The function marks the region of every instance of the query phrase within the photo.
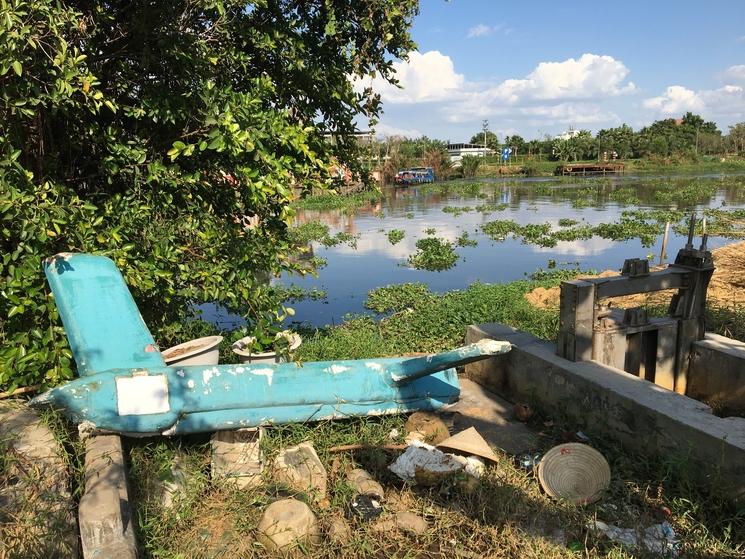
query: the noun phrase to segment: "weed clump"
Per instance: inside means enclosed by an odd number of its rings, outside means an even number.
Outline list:
[[[396,245],[398,243],[403,239],[405,235],[405,231],[400,229],[393,229],[387,233],[387,237],[389,241],[392,245]]]
[[[436,237],[421,238],[416,242],[417,252],[409,257],[409,262],[412,267],[430,271],[442,271],[452,268],[455,264],[458,258],[452,243],[446,240]]]

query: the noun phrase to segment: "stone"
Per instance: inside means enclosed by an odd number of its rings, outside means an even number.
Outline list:
[[[348,484],[354,489],[357,494],[371,496],[376,498],[382,501],[384,497],[384,489],[378,482],[374,480],[368,472],[362,469],[354,469],[349,472],[347,476]]]
[[[78,541],[74,502],[69,490],[70,483],[68,470],[64,457],[64,449],[35,411],[27,408],[21,400],[7,400],[0,403],[0,452],[3,456],[3,474],[0,483],[0,556],[17,557],[39,556],[50,557],[74,557],[78,555]]]
[[[347,543],[351,537],[352,533],[349,523],[342,517],[334,516],[327,521],[326,532],[328,538],[331,542],[339,545],[343,545]]]
[[[212,479],[228,478],[242,488],[251,488],[260,485],[263,466],[260,448],[260,442],[263,437],[264,431],[264,427],[240,429],[232,431],[218,431],[211,436],[212,458]]]
[[[284,550],[299,543],[320,543],[321,535],[317,519],[308,505],[295,499],[284,499],[271,504],[264,512],[258,526],[258,540],[266,548],[270,550]]]
[[[311,442],[305,442],[295,446],[281,450],[274,462],[274,475],[275,481],[286,484],[294,489],[309,494],[317,503],[325,500],[327,493],[327,473]]]
[[[406,433],[409,434],[418,432],[421,436],[422,441],[435,446],[450,436],[448,428],[444,421],[434,413],[425,411],[416,411],[406,420],[405,429]]]
[[[425,535],[430,525],[422,517],[410,512],[405,511],[399,512],[394,516],[382,519],[373,526],[374,531],[382,533],[389,533],[396,530],[402,531],[417,536]]]
[[[395,521],[398,528],[403,531],[415,535],[422,535],[426,533],[429,526],[426,520],[416,514],[406,511],[398,512],[395,517]]]

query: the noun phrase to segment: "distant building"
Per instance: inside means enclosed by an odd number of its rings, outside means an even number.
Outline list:
[[[557,139],[566,140],[570,139],[576,136],[581,132],[571,127],[568,130],[563,133],[556,136]]]
[[[461,161],[463,157],[467,155],[481,157],[493,154],[493,150],[484,147],[483,145],[467,143],[448,143],[447,150],[450,156],[451,163],[456,163]]]

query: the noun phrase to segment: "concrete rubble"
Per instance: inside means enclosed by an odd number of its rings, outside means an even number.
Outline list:
[[[376,481],[372,477],[368,472],[362,469],[353,469],[347,475],[347,480],[350,486],[354,489],[357,494],[370,496],[382,501],[384,498],[384,488]]]
[[[304,442],[298,445],[281,450],[275,460],[273,469],[275,481],[286,484],[294,489],[308,494],[314,501],[319,503],[325,500],[327,493],[328,475],[311,442]]]
[[[264,512],[258,526],[258,541],[269,550],[285,550],[299,543],[321,543],[321,533],[317,519],[315,515],[308,505],[295,499],[284,499],[275,502],[268,506]]]
[[[226,478],[236,483],[239,487],[244,488],[256,487],[260,484],[263,467],[260,444],[264,431],[263,427],[240,429],[232,431],[219,431],[214,433],[211,438],[212,458],[211,470],[213,478]]]

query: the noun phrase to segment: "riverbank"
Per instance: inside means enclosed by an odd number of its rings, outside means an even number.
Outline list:
[[[697,160],[688,160],[681,158],[649,158],[618,160],[612,162],[623,164],[624,168],[620,175],[652,174],[673,175],[709,174],[714,173],[745,173],[745,158],[737,157],[702,157]],[[586,160],[567,162],[556,160],[519,158],[506,164],[495,157],[485,157],[476,171],[476,178],[485,178],[511,175],[524,176],[554,176],[557,167],[565,163],[574,164],[596,164],[598,160]]]
[[[613,543],[586,527],[595,519],[641,530],[664,521],[670,525],[680,543],[682,557],[740,557],[745,551],[745,519],[715,487],[697,484],[691,466],[679,456],[660,461],[628,453],[612,440],[605,439],[587,426],[578,426],[536,410],[529,424],[549,448],[580,430],[611,464],[612,480],[609,491],[595,504],[577,507],[551,500],[541,489],[534,475],[520,467],[510,454],[496,448],[497,460],[478,483],[467,489],[456,483],[430,488],[401,484],[386,467],[393,458],[380,447],[404,442],[405,415],[269,427],[261,447],[269,464],[281,448],[311,440],[329,476],[327,500],[320,508],[311,503],[322,527],[343,519],[348,531],[342,539],[325,539],[323,545],[303,547],[303,556],[320,558],[391,557],[491,557],[503,549],[508,557],[543,558],[613,558],[653,557]],[[187,556],[198,548],[202,557],[218,557],[229,552],[239,557],[262,557],[266,552],[257,541],[261,512],[275,499],[291,496],[306,500],[305,496],[276,483],[268,474],[256,489],[240,489],[209,477],[210,447],[204,438],[128,441],[139,537],[147,557]],[[404,284],[377,288],[368,295],[365,305],[375,316],[353,317],[339,326],[304,332],[305,340],[298,354],[303,360],[361,358],[440,350],[462,344],[466,324],[499,320],[547,339],[555,338],[559,314],[553,309],[536,308],[525,296],[537,288],[553,289],[576,272],[558,271],[536,273],[532,279],[493,285],[475,283],[468,288],[436,295],[423,284]],[[391,529],[381,532],[376,521],[366,521],[345,513],[353,496],[344,473],[361,466],[385,487],[384,518],[404,512],[422,516],[425,527],[417,534]],[[180,494],[167,509],[161,505],[157,479],[169,479],[174,462],[179,464],[179,478],[185,480]],[[363,445],[365,449],[355,452],[331,452],[340,445]]]

